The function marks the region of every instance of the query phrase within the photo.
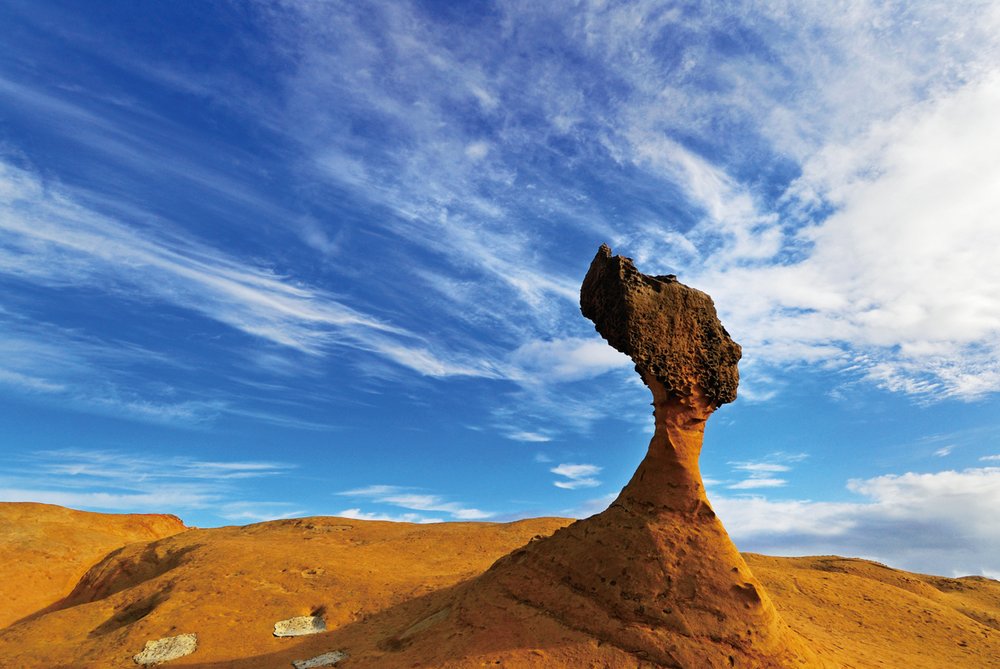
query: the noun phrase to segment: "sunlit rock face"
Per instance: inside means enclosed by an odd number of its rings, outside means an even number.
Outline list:
[[[606,511],[576,523],[499,560],[478,586],[499,589],[504,595],[558,620],[563,626],[593,635],[600,644],[614,644],[655,665],[671,667],[825,667],[802,639],[789,630],[730,539],[707,500],[698,465],[706,421],[716,408],[736,398],[740,349],[719,322],[711,297],[668,276],[648,276],[638,272],[629,258],[614,256],[608,246],[601,246],[581,287],[581,309],[611,345],[630,356],[653,396],[655,432],[646,455],[629,483]]]

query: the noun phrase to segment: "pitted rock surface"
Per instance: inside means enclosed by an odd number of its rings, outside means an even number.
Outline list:
[[[310,635],[320,633],[326,631],[326,624],[324,620],[321,616],[299,616],[276,622],[274,625],[273,635],[276,637],[292,637]]]
[[[582,314],[592,320],[598,332],[615,348],[631,357],[644,381],[652,374],[670,394],[680,397],[692,395],[698,387],[706,399],[715,407],[735,400],[739,378],[737,364],[741,356],[741,347],[733,341],[718,319],[712,299],[705,293],[680,283],[673,275],[651,276],[640,273],[629,257],[613,256],[608,245],[601,245],[583,282],[580,301]]]
[[[189,633],[176,636],[147,641],[142,651],[133,657],[134,663],[146,666],[153,666],[192,654],[197,648],[197,634]]]

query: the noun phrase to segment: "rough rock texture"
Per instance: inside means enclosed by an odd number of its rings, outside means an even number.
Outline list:
[[[276,637],[289,637],[302,636],[320,633],[326,631],[326,624],[322,617],[318,616],[297,616],[292,618],[276,622],[274,625],[273,635]]]
[[[193,632],[181,635],[148,641],[142,651],[134,656],[134,663],[145,666],[153,666],[189,655],[197,650],[197,636]]]
[[[332,651],[304,660],[297,660],[292,662],[294,669],[310,669],[333,666],[349,656],[343,651]]]
[[[602,245],[592,263],[582,285],[580,302],[583,315],[595,322],[596,329],[612,346],[631,357],[644,381],[652,376],[670,394],[682,399],[699,392],[713,408],[735,400],[739,378],[737,364],[741,356],[741,348],[730,337],[718,319],[712,300],[707,294],[679,283],[674,275],[650,276],[640,273],[629,258],[614,256],[607,245]]]
[[[480,624],[478,610],[506,597],[556,620],[564,627],[589,634],[600,644],[614,645],[655,666],[695,668],[824,666],[807,644],[784,624],[766,593],[732,543],[705,496],[698,463],[706,420],[720,404],[735,400],[740,349],[719,323],[711,298],[668,277],[650,277],[637,272],[629,258],[615,257],[602,245],[590,268],[581,291],[581,310],[611,344],[631,357],[654,398],[655,431],[647,454],[632,479],[607,510],[503,557],[472,586],[456,611],[469,627]]]

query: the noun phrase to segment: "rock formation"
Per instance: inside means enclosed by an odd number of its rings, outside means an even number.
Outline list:
[[[679,283],[674,276],[647,276],[637,271],[629,258],[614,256],[605,244],[594,259],[581,289],[581,309],[611,345],[630,356],[653,397],[655,431],[647,454],[629,483],[606,511],[576,523],[499,560],[476,584],[550,615],[566,627],[594,636],[599,644],[613,644],[654,665],[687,668],[824,666],[802,639],[789,630],[726,533],[707,500],[698,465],[706,421],[716,408],[736,398],[740,349],[719,322],[710,296]]]
[[[771,567],[770,577],[789,612],[789,620],[813,639],[822,656],[787,626],[723,528],[707,500],[698,465],[705,423],[716,408],[736,398],[740,350],[719,322],[710,297],[667,276],[649,277],[602,245],[580,291],[582,311],[612,345],[631,356],[653,396],[655,434],[633,478],[606,511],[567,526],[559,519],[538,519],[508,525],[443,524],[428,526],[313,518],[183,532],[167,539],[121,547],[90,569],[70,595],[40,614],[0,631],[0,656],[12,666],[71,666],[92,669],[121,664],[122,648],[180,629],[197,630],[197,655],[183,664],[194,667],[329,666],[459,669],[476,666],[630,669],[817,668],[843,666],[990,666],[999,646],[995,614],[996,590],[983,589],[970,599],[951,599],[968,584],[948,580],[941,590],[879,566],[882,581],[837,579],[837,574],[867,567],[824,564],[789,575]],[[195,650],[194,634],[154,641],[133,659],[140,664],[159,662],[171,653]],[[888,578],[903,585],[904,597],[880,586]],[[931,639],[940,642],[930,651],[944,662],[924,658]],[[290,640],[278,638],[288,632],[318,632]],[[293,610],[304,615],[270,624]],[[867,632],[868,622],[879,621],[878,633]],[[758,555],[755,564],[781,563]],[[524,545],[492,563],[495,557],[518,545]],[[931,613],[949,623],[932,624]],[[884,607],[895,596],[896,609]]]

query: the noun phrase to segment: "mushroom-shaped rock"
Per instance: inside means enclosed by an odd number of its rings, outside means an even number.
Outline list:
[[[611,345],[630,356],[653,396],[655,429],[647,454],[629,483],[606,511],[573,524],[502,558],[470,588],[484,607],[489,599],[507,597],[559,621],[563,626],[590,634],[599,644],[613,644],[656,666],[695,668],[828,666],[786,625],[730,539],[707,500],[698,466],[706,419],[722,404],[735,400],[741,351],[720,323],[710,296],[678,282],[674,276],[648,276],[639,272],[628,258],[615,256],[603,245],[592,263],[581,290],[581,309]],[[476,618],[468,602],[457,613],[468,621]]]
[[[615,256],[603,245],[592,263],[581,290],[581,308],[609,343],[630,356],[653,396],[655,430],[646,455],[635,474],[608,509],[510,553],[457,592],[446,620],[392,647],[407,649],[409,643],[429,654],[448,647],[449,656],[432,658],[442,666],[466,666],[460,658],[482,658],[473,651],[478,648],[536,649],[531,654],[512,656],[519,666],[639,666],[697,669],[831,667],[788,628],[727,534],[707,500],[698,465],[706,421],[720,405],[735,400],[741,351],[719,322],[711,297],[668,276],[646,276],[627,258]],[[588,650],[571,650],[581,637],[588,639]]]

